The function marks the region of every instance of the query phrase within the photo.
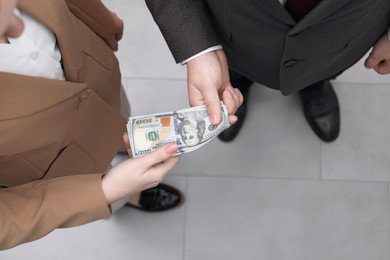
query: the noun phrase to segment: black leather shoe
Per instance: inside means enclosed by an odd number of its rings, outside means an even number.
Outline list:
[[[238,134],[243,124],[246,117],[247,109],[247,105],[248,95],[250,87],[253,83],[252,81],[246,78],[241,76],[240,78],[236,79],[231,79],[231,82],[232,86],[239,89],[243,95],[244,100],[243,101],[242,105],[238,108],[235,115],[238,117],[238,121],[220,134],[219,133],[218,137],[221,141],[228,142],[232,141]]]
[[[134,205],[130,203],[126,203],[125,206],[135,208],[143,211],[150,212],[158,212],[167,210],[175,208],[181,205],[184,201],[184,197],[180,191],[173,187],[165,184],[160,183],[160,184],[153,188],[142,191],[139,201],[139,205]]]
[[[301,98],[304,114],[310,126],[320,139],[326,142],[334,141],[338,137],[340,129],[340,112],[338,99],[334,90],[329,81],[322,81],[306,88],[300,91],[299,92]]]

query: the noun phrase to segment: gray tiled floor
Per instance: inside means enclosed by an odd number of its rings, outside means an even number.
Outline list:
[[[200,150],[184,156],[166,181],[180,188],[186,195],[186,203],[178,210],[157,214],[147,214],[126,208],[119,210],[112,218],[95,222],[78,228],[59,230],[40,240],[0,253],[0,260],[33,259],[51,259],[55,260],[76,259],[125,259],[148,260],[152,259],[191,260],[217,259],[312,260],[390,260],[389,245],[389,212],[390,150],[389,146],[390,108],[390,77],[377,75],[364,69],[361,61],[334,81],[341,105],[342,127],[340,137],[335,143],[327,144],[319,141],[304,120],[297,96],[283,97],[276,92],[258,85],[251,89],[248,119],[239,136],[234,142],[228,144],[215,140]],[[167,111],[187,107],[186,80],[185,68],[175,64],[143,1],[103,0],[126,21],[125,34],[118,53],[122,68],[124,91],[130,103],[134,115]]]
[[[363,84],[349,83],[351,84],[338,84],[338,90],[341,106],[341,114],[343,123],[339,139],[334,143],[327,145],[322,145],[322,176],[327,179],[352,180],[390,181],[390,134],[389,130],[390,124],[390,105],[388,101],[390,98],[390,93],[389,84],[377,84],[368,86]]]
[[[211,259],[309,259],[323,260],[336,259],[388,259],[388,232],[386,228],[388,209],[387,184],[380,184],[291,180],[267,180],[256,178],[231,178],[193,177],[188,180],[188,204],[186,226],[186,259],[192,260]],[[203,192],[198,192],[201,186]]]

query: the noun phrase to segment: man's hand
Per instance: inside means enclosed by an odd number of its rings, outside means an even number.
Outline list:
[[[24,26],[22,20],[18,17],[13,14],[15,7],[16,9],[17,0],[0,0],[0,36],[3,40],[4,41],[9,37],[17,37],[22,33]]]
[[[389,74],[390,72],[390,41],[386,32],[375,44],[373,47],[372,51],[369,55],[365,62],[365,67],[370,69],[373,68],[377,73],[382,74]]]
[[[221,122],[221,116],[220,97],[222,98],[227,108],[229,115],[229,122],[232,124],[236,122],[237,118],[234,114],[243,101],[243,97],[239,90],[232,87],[230,82],[227,61],[223,50],[217,50],[202,55],[189,61],[187,65],[188,93],[191,106],[206,105],[208,110],[209,117],[212,124],[216,125]]]

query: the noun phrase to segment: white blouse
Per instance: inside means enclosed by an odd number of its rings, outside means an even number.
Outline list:
[[[52,79],[65,80],[64,72],[61,65],[61,55],[55,35],[52,31],[29,15],[17,9],[14,12],[24,21],[25,27],[23,32],[19,38],[8,38],[9,43],[0,43],[0,71],[5,72],[20,74],[31,76],[38,76]]]

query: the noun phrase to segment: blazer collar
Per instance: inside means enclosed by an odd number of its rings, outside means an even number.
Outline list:
[[[56,35],[63,61],[66,78],[69,81],[77,81],[79,77],[79,73],[83,65],[82,54],[82,45],[78,28],[75,20],[71,14],[65,2],[66,1],[39,0],[41,1],[20,0],[18,4],[19,8],[32,16],[50,29]]]

